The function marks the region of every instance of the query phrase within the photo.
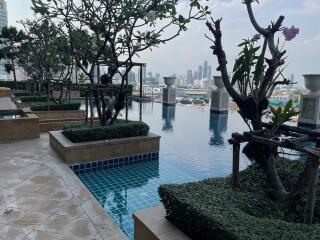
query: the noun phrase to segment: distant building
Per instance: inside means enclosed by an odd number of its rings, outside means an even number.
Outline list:
[[[198,72],[196,71],[194,71],[193,76],[193,81],[197,80],[198,78]]]
[[[0,0],[0,29],[1,31],[3,27],[8,26],[8,21],[7,10],[6,1],[4,0]],[[1,60],[0,63],[0,80],[10,80],[12,79],[11,75],[6,72],[5,69],[6,60]]]
[[[208,66],[208,77],[207,75],[208,80],[212,79],[212,67],[210,66]]]
[[[193,77],[192,70],[188,70],[187,73],[187,82],[188,86],[189,84],[193,85]]]
[[[208,78],[208,61],[206,60],[204,61],[203,74],[203,78]]]
[[[8,25],[8,19],[7,12],[6,1],[4,0],[0,0],[0,27],[1,29],[6,26]]]
[[[200,66],[198,66],[198,78],[196,79],[202,79],[203,77],[203,68],[200,64]]]
[[[133,71],[130,71],[128,74],[128,82],[131,83],[135,83],[136,79],[135,74]]]

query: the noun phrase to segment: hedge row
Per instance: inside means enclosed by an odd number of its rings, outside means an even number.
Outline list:
[[[32,103],[31,106],[31,110],[34,111],[48,111],[48,104],[49,106],[50,111],[54,111],[71,110],[79,110],[80,106],[80,103],[65,103],[61,104],[49,103],[51,104],[43,103]]]
[[[16,90],[26,90],[27,86],[27,83],[24,81],[17,81],[16,84]],[[0,87],[5,87],[13,89],[14,87],[14,82],[12,81],[0,81]]]
[[[145,123],[141,122],[133,122],[123,123],[119,122],[121,123],[116,123],[112,125],[88,127],[89,126],[76,128],[74,127],[70,127],[63,130],[63,134],[74,143],[103,140],[121,138],[131,137],[144,136],[148,135],[149,130],[149,126]]]
[[[27,90],[28,86],[29,85],[27,81],[17,81],[16,84],[16,90]],[[14,87],[14,82],[12,81],[0,81],[0,87],[5,87],[13,89]],[[78,84],[73,83],[71,86],[71,90],[74,91],[84,91],[85,87],[80,84],[76,85]],[[133,87],[130,83],[130,85],[128,85],[128,92],[129,96],[131,96],[133,91]],[[52,87],[54,91],[55,90],[59,91],[60,89],[60,85],[54,83]],[[121,86],[118,84],[114,84],[115,89],[116,88]],[[27,93],[26,95],[28,95]]]
[[[190,183],[178,185],[162,185],[159,189],[159,195],[167,213],[167,218],[193,239],[202,240],[210,240],[214,239],[218,240],[233,239],[250,240],[275,239],[294,239],[298,240],[316,239],[320,239],[320,224],[308,225],[297,223],[302,221],[303,213],[303,204],[294,210],[288,209],[286,205],[272,201],[265,196],[265,188],[267,184],[262,171],[254,165],[240,173],[241,183],[247,183],[242,185],[241,190],[234,190],[231,185],[231,177],[210,179],[195,183]],[[280,174],[282,179],[286,178],[285,184],[292,183],[291,176],[296,180],[302,164],[295,161],[280,160]],[[319,200],[316,203],[315,220],[319,219]]]
[[[21,102],[25,102],[29,103],[34,102],[47,102],[48,100],[46,96],[22,96],[20,97],[21,101]]]

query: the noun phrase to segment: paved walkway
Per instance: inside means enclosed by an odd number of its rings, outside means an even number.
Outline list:
[[[12,101],[10,97],[0,97],[0,110],[8,110],[15,109],[17,108],[15,104]]]
[[[57,155],[49,145],[48,134],[43,134],[39,139],[22,141],[0,145],[0,239],[13,240],[32,240],[30,239],[45,240],[99,240],[103,239],[110,240],[122,240],[127,239],[112,219],[97,202],[78,178],[69,168]]]

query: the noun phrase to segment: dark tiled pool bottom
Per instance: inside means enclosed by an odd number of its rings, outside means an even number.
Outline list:
[[[148,153],[135,155],[116,158],[102,161],[97,161],[86,163],[82,163],[78,164],[70,165],[70,168],[77,174],[81,174],[95,171],[111,169],[124,166],[136,164],[153,160],[157,160],[159,159],[159,155],[158,151],[153,153]]]
[[[166,163],[161,163],[157,160],[153,160],[138,164],[111,169],[81,174],[79,176],[82,181],[87,187],[99,202],[111,215],[129,239],[133,239],[134,229],[132,215],[133,212],[152,206],[159,204],[158,188],[160,184],[173,183],[182,183],[197,180],[170,164]],[[165,172],[165,174],[160,174],[160,172]]]

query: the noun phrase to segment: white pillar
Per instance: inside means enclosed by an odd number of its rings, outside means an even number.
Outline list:
[[[210,110],[211,112],[222,113],[227,113],[229,108],[229,95],[225,87],[221,76],[214,76],[214,82],[217,88],[211,92],[211,101]]]
[[[175,83],[176,77],[164,77],[164,81],[167,86],[167,87],[163,89],[163,104],[166,105],[175,105],[176,103],[176,90],[173,86]]]
[[[320,74],[306,74],[308,75],[304,75],[305,85],[305,86],[309,91],[308,93],[304,94],[301,95],[300,104],[300,110],[298,126],[303,127],[314,129],[319,129],[320,127]]]

